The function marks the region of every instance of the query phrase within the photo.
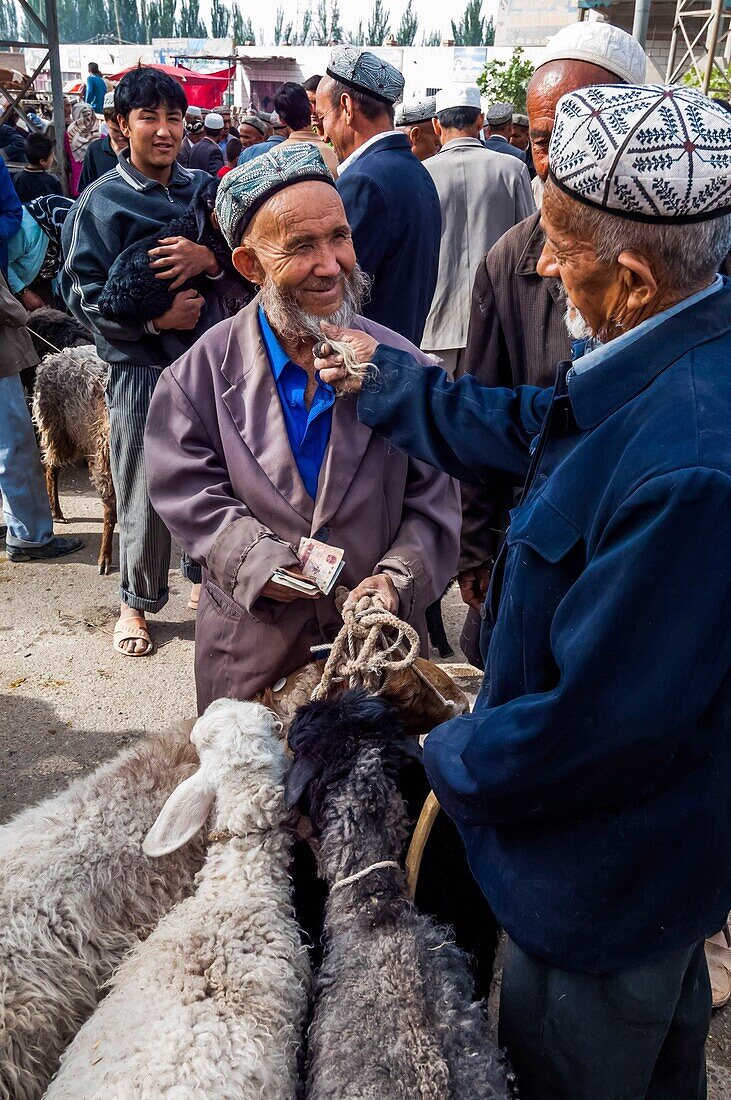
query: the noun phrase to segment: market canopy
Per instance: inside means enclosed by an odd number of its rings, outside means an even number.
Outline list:
[[[170,66],[162,64],[152,63],[150,67],[166,73],[181,84],[185,92],[189,104],[208,109],[218,106],[223,102],[234,68],[230,67],[212,74],[203,74],[181,66]],[[111,75],[109,79],[116,83],[135,66],[131,66]]]

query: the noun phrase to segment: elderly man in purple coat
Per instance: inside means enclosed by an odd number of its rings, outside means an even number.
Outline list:
[[[368,281],[357,266],[345,210],[326,166],[313,145],[280,146],[228,174],[219,190],[216,213],[240,273],[262,288],[257,298],[235,317],[215,326],[161,376],[148,416],[145,449],[150,498],[169,529],[204,570],[196,630],[196,674],[199,709],[220,696],[246,698],[312,659],[310,647],[332,639],[342,623],[332,595],[304,596],[274,580],[275,570],[299,573],[298,545],[302,537],[313,537],[345,551],[341,580],[356,596],[368,591],[424,633],[424,610],[441,594],[456,570],[460,517],[457,489],[451,479],[398,452],[358,422],[354,398],[339,398],[315,373],[313,350],[324,320],[365,330],[379,342],[406,349],[423,363],[427,359],[400,336],[358,315]]]

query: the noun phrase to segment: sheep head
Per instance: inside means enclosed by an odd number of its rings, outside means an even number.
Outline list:
[[[312,823],[322,842],[321,852],[324,871],[329,880],[348,874],[353,866],[399,855],[406,835],[406,817],[404,804],[398,789],[398,772],[407,758],[420,755],[417,741],[405,736],[398,711],[379,697],[368,696],[364,691],[349,691],[335,698],[311,703],[301,708],[290,728],[289,741],[295,760],[286,782],[286,804],[291,808],[299,800],[306,800]]]
[[[283,800],[283,781],[287,767],[279,720],[271,711],[257,703],[220,699],[210,704],[191,732],[191,740],[198,752],[200,763],[198,770],[171,794],[143,843],[143,851],[150,856],[161,856],[175,850],[188,841],[206,824],[212,805],[216,800],[216,828],[229,830],[236,835],[271,829],[281,824],[285,814]]]

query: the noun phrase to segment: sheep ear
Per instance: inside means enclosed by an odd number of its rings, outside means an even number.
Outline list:
[[[191,839],[205,823],[214,800],[215,792],[199,770],[176,788],[168,798],[143,843],[143,851],[147,856],[158,857],[175,851]]]
[[[284,798],[286,811],[295,807],[306,791],[310,783],[319,773],[321,766],[319,761],[302,755],[295,761],[286,778]]]

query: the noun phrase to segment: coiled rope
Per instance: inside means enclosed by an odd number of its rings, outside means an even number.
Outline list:
[[[412,626],[377,604],[373,604],[370,596],[363,596],[355,607],[343,611],[343,626],[331,646],[320,681],[312,695],[313,700],[326,699],[332,684],[348,681],[350,688],[364,687],[370,694],[380,695],[385,688],[389,673],[412,667],[419,653],[420,643],[418,634]]]

